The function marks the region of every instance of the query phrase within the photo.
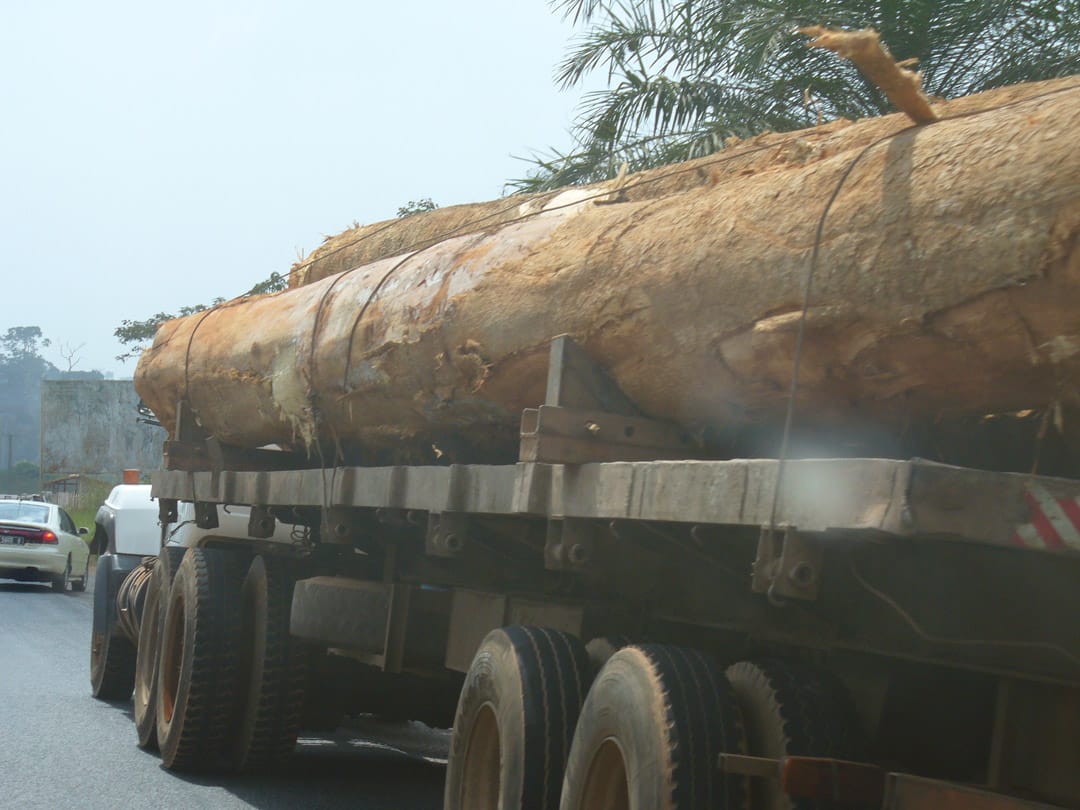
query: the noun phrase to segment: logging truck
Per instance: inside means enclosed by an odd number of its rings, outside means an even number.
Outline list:
[[[143,559],[99,565],[92,656],[95,695],[133,700],[140,745],[158,748],[166,769],[262,768],[290,754],[300,726],[331,726],[350,712],[405,717],[452,728],[443,806],[448,810],[590,810],[825,807],[948,808],[1080,808],[1080,472],[1073,436],[1080,286],[1079,82],[1072,79],[959,102],[958,115],[912,131],[894,117],[773,137],[711,157],[611,186],[425,214],[343,234],[295,271],[290,291],[231,303],[165,324],[136,371],[136,386],[169,432],[165,463],[144,495]],[[192,531],[179,545],[167,542],[181,523]]]

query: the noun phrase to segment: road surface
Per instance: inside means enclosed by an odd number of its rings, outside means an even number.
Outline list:
[[[292,762],[267,777],[174,775],[162,769],[156,756],[137,748],[130,701],[115,704],[92,699],[89,684],[89,637],[92,614],[92,594],[56,594],[46,585],[27,585],[0,580],[0,806],[29,810],[73,807],[107,810],[119,808],[211,808],[218,810],[237,808],[349,808],[353,810],[426,810],[440,808],[444,766],[430,761],[438,757],[446,736],[413,726],[401,729],[407,742],[395,741],[408,754],[373,744],[355,729],[328,737],[303,735]]]

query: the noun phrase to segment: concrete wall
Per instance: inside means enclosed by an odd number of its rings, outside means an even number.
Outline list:
[[[138,398],[130,380],[44,380],[41,386],[41,470],[44,479],[70,473],[84,473],[118,481],[121,469],[132,468],[147,471],[160,468],[165,431],[161,428],[136,422]]]

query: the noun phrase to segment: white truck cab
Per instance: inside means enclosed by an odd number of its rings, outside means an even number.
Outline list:
[[[151,486],[147,484],[121,484],[113,488],[97,512],[94,542],[99,553],[107,551],[117,554],[126,554],[142,556],[157,556],[161,544],[161,531],[158,522],[158,509],[156,500],[151,497]],[[98,539],[103,533],[105,538],[102,542]]]

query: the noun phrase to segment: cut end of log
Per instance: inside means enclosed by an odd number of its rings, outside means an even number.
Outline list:
[[[921,88],[922,74],[908,68],[914,60],[895,61],[889,51],[881,42],[878,33],[871,29],[848,31],[813,26],[800,29],[800,33],[814,38],[807,46],[831,50],[854,63],[859,70],[882,91],[893,104],[918,124],[930,123],[939,119]]]

